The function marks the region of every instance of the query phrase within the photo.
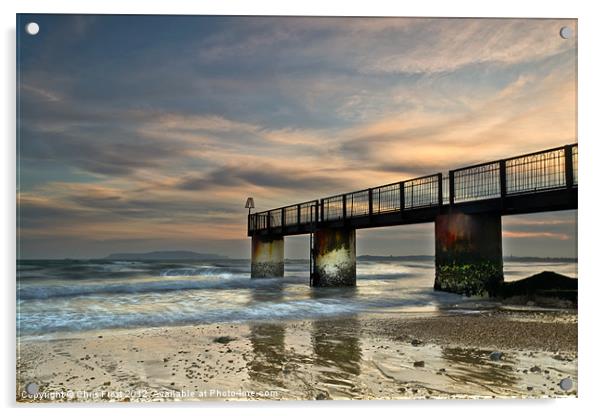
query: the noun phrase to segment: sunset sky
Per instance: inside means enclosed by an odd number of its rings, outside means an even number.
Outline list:
[[[246,236],[246,196],[254,196],[258,211],[446,170],[470,164],[576,142],[577,36],[566,40],[558,35],[562,26],[578,31],[574,20],[246,17],[21,15],[18,24],[19,200],[21,258],[103,257],[111,253],[159,250],[189,250],[249,258],[251,245]],[[503,218],[505,255],[576,256],[576,211]],[[358,231],[358,254],[434,254],[434,228],[433,224]],[[307,257],[307,237],[288,238],[286,257]],[[31,20],[40,23],[40,33],[34,37],[23,33],[23,25]]]

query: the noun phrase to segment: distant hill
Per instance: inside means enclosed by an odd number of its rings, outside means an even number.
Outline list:
[[[114,253],[104,258],[108,260],[209,260],[224,259],[229,258],[226,256],[208,253],[200,253],[189,251],[154,251],[156,252],[140,253]]]

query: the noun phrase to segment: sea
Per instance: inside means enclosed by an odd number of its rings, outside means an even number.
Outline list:
[[[238,323],[339,317],[347,315],[388,313],[427,314],[442,312],[473,313],[500,306],[498,302],[485,298],[465,297],[460,295],[434,291],[434,261],[430,258],[421,259],[359,260],[357,264],[357,286],[350,288],[309,288],[309,263],[304,260],[286,260],[285,278],[250,279],[250,260],[182,261],[47,260],[20,260],[17,264],[17,336],[52,336],[59,333],[89,331],[116,328],[154,327],[219,323]],[[577,263],[557,261],[515,261],[511,259],[504,262],[505,281],[512,281],[547,270],[577,278]]]

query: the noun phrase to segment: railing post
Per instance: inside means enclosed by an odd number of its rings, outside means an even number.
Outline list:
[[[573,174],[573,166],[572,149],[572,145],[567,145],[564,147],[565,169],[565,179],[567,188],[572,188],[574,179]]]
[[[404,210],[405,208],[405,187],[404,182],[400,182],[399,185],[399,189],[400,206],[400,210],[401,214]]]
[[[346,194],[342,196],[342,210],[343,220],[345,220],[347,216],[346,213]]]
[[[284,229],[285,225],[285,208],[281,208],[281,228]]]
[[[443,178],[442,173],[438,173],[437,175],[438,181],[438,205],[441,207],[443,204]]]
[[[319,218],[319,207],[318,209],[319,201],[317,200],[315,201],[314,210],[314,221],[317,227],[318,222],[320,221]]]
[[[267,212],[267,216],[266,223],[267,227],[266,227],[268,231],[271,229],[271,211],[269,211]]]
[[[450,171],[449,172],[449,202],[450,206],[454,204],[455,194],[455,190],[454,171],[452,170]]]
[[[373,190],[371,187],[368,191],[368,195],[369,199],[368,204],[369,202],[369,216],[372,216],[373,214]]]
[[[502,160],[499,162],[499,166],[500,188],[500,196],[503,200],[506,197],[507,193],[507,185],[506,164],[506,160]]]
[[[324,199],[321,199],[320,202],[320,218],[323,223],[324,221]]]
[[[301,206],[299,203],[297,206],[297,225],[299,226],[301,222]]]

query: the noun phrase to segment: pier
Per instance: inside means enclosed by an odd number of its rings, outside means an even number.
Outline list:
[[[282,277],[284,273],[284,240],[286,236],[306,234],[310,236],[310,268],[309,285],[314,286],[354,286],[356,282],[356,230],[360,229],[435,222],[435,289],[468,295],[493,294],[503,279],[502,240],[501,216],[577,209],[578,197],[578,144],[569,144],[564,146],[459,168],[448,171],[290,205],[248,215],[248,236],[252,238],[252,278]]]

